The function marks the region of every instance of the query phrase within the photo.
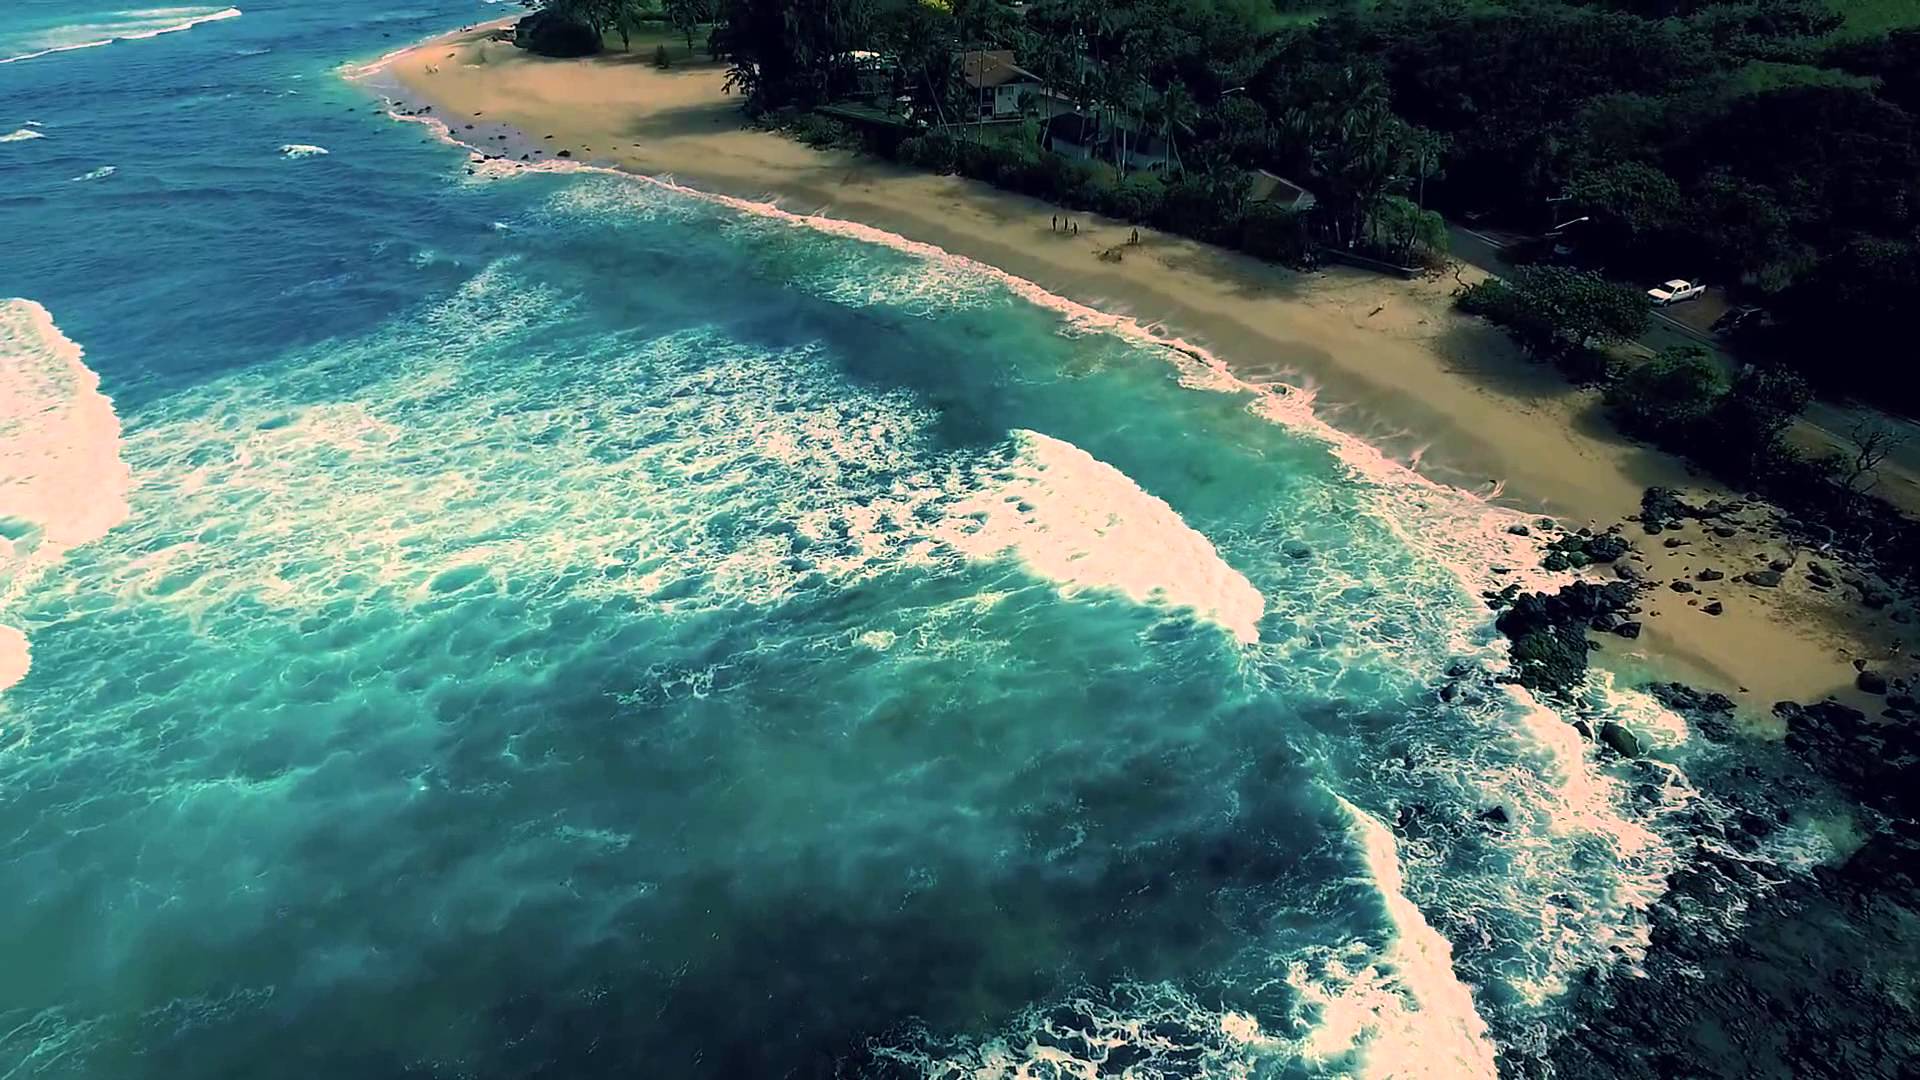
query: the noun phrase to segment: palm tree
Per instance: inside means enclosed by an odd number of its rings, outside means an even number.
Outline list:
[[[1178,154],[1177,131],[1190,131],[1198,117],[1198,106],[1185,83],[1175,79],[1158,98],[1157,109],[1161,122],[1161,129],[1168,146],[1170,156],[1176,167],[1182,168]]]
[[[1451,145],[1451,137],[1444,133],[1412,126],[1408,131],[1408,163],[1417,186],[1416,204],[1424,210],[1424,192],[1426,181],[1430,178],[1445,178],[1444,158]]]

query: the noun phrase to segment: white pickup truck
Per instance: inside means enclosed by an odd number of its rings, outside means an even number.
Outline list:
[[[1684,279],[1674,279],[1646,291],[1651,302],[1658,306],[1664,306],[1695,298],[1703,294],[1706,288],[1706,284],[1690,282]]]

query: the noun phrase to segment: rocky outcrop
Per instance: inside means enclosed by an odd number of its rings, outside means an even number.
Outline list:
[[[1586,633],[1599,620],[1633,611],[1636,592],[1626,581],[1600,585],[1577,581],[1554,594],[1532,593],[1512,595],[1511,604],[1497,619],[1497,628],[1510,639],[1516,680],[1529,689],[1562,695],[1580,683],[1585,677],[1590,646]],[[1625,624],[1615,623],[1614,633]]]
[[[1920,1056],[1920,1003],[1911,992],[1912,973],[1920,968],[1920,824],[1912,816],[1920,797],[1903,792],[1901,775],[1911,775],[1920,743],[1900,709],[1886,724],[1836,701],[1781,704],[1775,710],[1790,726],[1785,748],[1763,740],[1690,767],[1705,796],[1677,813],[1693,845],[1685,865],[1668,878],[1668,892],[1650,910],[1651,946],[1634,972],[1590,970],[1565,1001],[1578,1017],[1538,1060],[1503,1062],[1503,1075],[1587,1080],[1689,1076],[1891,1077],[1912,1075]],[[1766,860],[1763,845],[1804,807],[1830,805],[1834,792],[1820,777],[1872,809],[1862,819],[1875,833],[1841,864],[1794,874]],[[1646,689],[1713,740],[1733,738],[1731,698],[1667,682]]]
[[[1631,546],[1625,538],[1612,531],[1596,534],[1584,529],[1579,532],[1561,536],[1549,544],[1542,564],[1545,569],[1555,572],[1582,568],[1589,565],[1614,563],[1629,553]]]
[[[1833,700],[1804,705],[1788,702],[1777,703],[1773,712],[1788,724],[1787,745],[1802,760],[1862,804],[1890,814],[1908,817],[1920,816],[1920,786],[1911,781],[1920,774],[1920,725],[1897,719],[1868,717],[1865,713]]]
[[[1920,1057],[1920,1009],[1907,991],[1906,978],[1920,963],[1920,945],[1911,928],[1912,914],[1891,884],[1913,871],[1913,839],[1877,837],[1841,867],[1779,884],[1760,878],[1746,861],[1708,846],[1670,881],[1670,893],[1652,910],[1652,945],[1641,967],[1646,977],[1591,978],[1570,994],[1569,1005],[1583,1017],[1545,1055],[1558,1080],[1663,1080],[1670,1077],[1907,1077]],[[1744,912],[1727,911],[1730,900],[1745,906]],[[1502,1075],[1530,1075],[1525,1066]]]

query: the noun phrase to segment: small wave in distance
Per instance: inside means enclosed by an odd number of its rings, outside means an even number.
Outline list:
[[[114,14],[113,21],[77,24],[53,28],[29,42],[29,51],[0,58],[0,64],[8,64],[65,52],[101,47],[121,41],[150,39],[161,35],[188,30],[201,24],[240,17],[244,12],[237,8],[174,7],[128,11]]]

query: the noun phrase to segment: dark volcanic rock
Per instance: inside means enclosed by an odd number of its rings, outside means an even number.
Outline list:
[[[1622,622],[1614,628],[1613,632],[1618,636],[1629,639],[1638,639],[1643,628],[1643,624],[1639,621],[1629,620]]]
[[[1870,669],[1862,669],[1856,677],[1856,687],[1867,694],[1883,695],[1887,693],[1888,685],[1886,677]]]
[[[1837,701],[1824,701],[1804,706],[1789,702],[1777,703],[1773,712],[1788,723],[1787,746],[1796,756],[1864,804],[1907,816],[1920,815],[1920,785],[1911,784],[1909,777],[1920,774],[1920,731],[1910,724],[1881,722]]]
[[[1595,535],[1585,532],[1561,537],[1548,546],[1547,564],[1549,569],[1553,569],[1552,563],[1559,562],[1566,564],[1560,568],[1613,563],[1628,554],[1632,547],[1626,539],[1614,533]]]
[[[1756,586],[1767,588],[1774,588],[1779,586],[1782,576],[1780,571],[1770,569],[1748,572],[1741,579]]]
[[[1712,742],[1728,742],[1736,736],[1732,718],[1737,704],[1723,693],[1701,691],[1678,682],[1652,684],[1646,687],[1647,691],[1664,706],[1685,718],[1691,727]]]
[[[1644,491],[1641,504],[1641,520],[1651,533],[1661,529],[1679,526],[1682,519],[1697,516],[1698,512],[1680,499],[1677,493],[1670,489],[1659,487],[1650,487]]]
[[[1589,980],[1573,991],[1566,1002],[1581,1018],[1545,1054],[1555,1080],[1667,1080],[1671,1078],[1891,1078],[1909,1076],[1920,1055],[1920,1010],[1906,989],[1920,955],[1910,927],[1913,916],[1894,882],[1913,867],[1913,841],[1877,837],[1836,871],[1822,870],[1760,893],[1738,920],[1724,910],[1730,899],[1756,893],[1737,858],[1708,852],[1669,879],[1670,893],[1651,911],[1652,943],[1639,976]],[[1502,1069],[1504,1076],[1543,1074]]]
[[[1639,739],[1632,731],[1613,721],[1605,721],[1598,728],[1598,737],[1601,742],[1625,757],[1638,757],[1646,751]]]
[[[1585,677],[1589,648],[1585,630],[1596,618],[1618,613],[1632,605],[1635,589],[1624,581],[1600,585],[1577,581],[1554,594],[1534,593],[1514,595],[1511,606],[1499,616],[1496,625],[1512,641],[1511,653],[1519,682],[1531,689],[1565,693]]]

